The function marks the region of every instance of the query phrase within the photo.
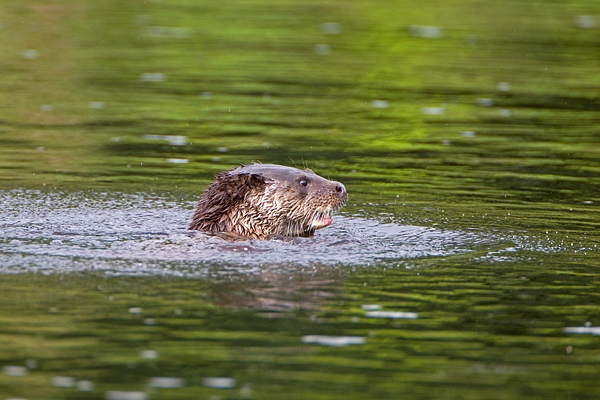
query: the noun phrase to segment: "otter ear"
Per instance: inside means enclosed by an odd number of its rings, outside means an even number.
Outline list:
[[[222,210],[224,211],[230,209],[232,205],[242,202],[245,198],[246,194],[252,190],[262,187],[265,183],[265,177],[255,174],[233,174],[225,172],[218,175],[213,183],[207,189],[200,200],[200,204],[202,204],[205,212],[216,212]]]
[[[256,174],[232,174],[229,170],[218,175],[215,180],[205,191],[198,202],[189,229],[205,230],[213,232],[220,231],[228,231],[232,230],[231,222],[226,216],[236,209],[237,205],[244,202],[248,193],[259,189],[266,184],[266,180],[263,176]]]
[[[262,187],[267,184],[267,179],[259,174],[239,173],[231,173],[234,171],[227,171],[218,175],[213,183],[207,188],[198,201],[189,229],[200,230],[211,232],[234,232],[233,221],[231,217],[238,209],[239,205],[245,202],[248,194],[254,192],[262,190]]]
[[[248,184],[250,188],[259,188],[263,186],[266,182],[266,180],[264,176],[256,174],[245,174],[243,175],[247,177],[247,184]]]

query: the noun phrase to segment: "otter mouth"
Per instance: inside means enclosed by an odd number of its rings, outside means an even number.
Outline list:
[[[332,221],[332,210],[325,210],[327,211],[320,212],[316,214],[313,218],[311,222],[311,228],[316,229],[320,229],[328,226],[331,225]]]

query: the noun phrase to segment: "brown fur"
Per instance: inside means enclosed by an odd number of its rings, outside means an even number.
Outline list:
[[[316,230],[331,224],[331,213],[341,208],[347,200],[346,190],[341,183],[327,180],[307,169],[303,170],[272,164],[253,164],[220,173],[203,194],[197,204],[189,229],[221,234],[228,238],[249,238],[264,239],[274,236],[312,236]]]

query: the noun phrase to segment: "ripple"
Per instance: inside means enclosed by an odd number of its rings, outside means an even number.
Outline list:
[[[335,216],[333,225],[317,232],[312,238],[285,238],[281,240],[229,242],[203,233],[186,230],[195,202],[175,200],[148,193],[134,194],[91,192],[46,192],[15,190],[0,193],[4,208],[0,214],[0,273],[98,271],[111,275],[169,275],[195,277],[235,274],[250,274],[267,269],[301,269],[315,265],[324,266],[399,262],[411,259],[468,253],[490,239],[480,234],[382,222],[368,219],[343,215]]]

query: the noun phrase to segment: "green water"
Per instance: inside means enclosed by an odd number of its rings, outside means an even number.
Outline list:
[[[144,391],[149,398],[264,399],[404,398],[491,399],[597,398],[600,394],[600,338],[590,334],[567,334],[564,327],[599,326],[600,108],[600,4],[594,1],[327,1],[62,1],[26,3],[7,0],[0,5],[0,187],[2,194],[0,261],[27,264],[33,251],[46,272],[6,273],[0,277],[0,366],[28,366],[24,377],[5,369],[0,375],[0,396],[7,398],[109,398],[108,391]],[[37,230],[43,243],[46,213],[85,212],[65,201],[50,202],[43,211],[31,206],[42,227],[33,226],[26,242],[13,231],[29,211],[14,206],[16,189],[31,190],[30,204],[69,196],[94,198],[93,216],[137,195],[177,204],[178,222],[186,220],[194,200],[218,171],[254,161],[309,166],[321,175],[344,182],[350,198],[338,227],[353,219],[473,234],[485,240],[459,242],[463,251],[439,255],[399,256],[390,237],[390,257],[382,257],[383,242],[368,262],[314,263],[298,267],[288,262],[250,275],[233,263],[215,262],[206,278],[167,276],[112,276],[94,269],[95,263],[119,261],[55,252],[46,256],[33,247]],[[306,343],[306,334],[363,338],[361,343],[338,347]],[[180,377],[186,383],[180,388],[149,388],[151,377]],[[370,318],[366,313],[377,307],[382,311],[418,313],[415,319]],[[207,388],[205,377],[235,378],[234,388]],[[89,268],[62,274],[61,267],[89,263]],[[159,138],[150,135],[184,136],[183,145]],[[335,225],[318,233],[320,238],[337,235]],[[92,381],[91,391],[78,390],[76,381]],[[581,22],[580,15],[595,16],[596,27]],[[63,388],[51,377],[73,377]],[[337,247],[319,248],[325,260]],[[302,261],[302,242],[291,247]]]

